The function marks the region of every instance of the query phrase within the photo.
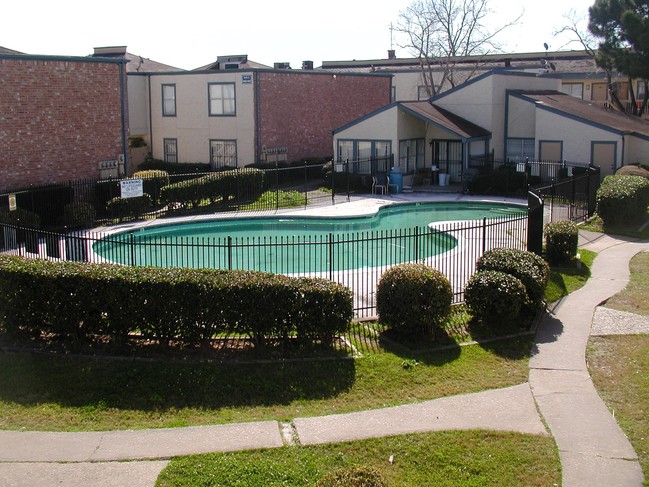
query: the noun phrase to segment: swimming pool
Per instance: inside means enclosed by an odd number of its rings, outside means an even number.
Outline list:
[[[288,274],[309,274],[374,267],[424,259],[453,249],[458,241],[448,233],[430,228],[429,224],[437,222],[475,220],[523,216],[527,210],[525,206],[513,204],[474,202],[437,202],[396,204],[383,207],[375,214],[368,216],[344,217],[310,217],[300,216],[250,217],[157,225],[135,229],[107,237],[94,244],[93,251],[106,260],[129,265],[175,266],[201,268],[257,270]]]

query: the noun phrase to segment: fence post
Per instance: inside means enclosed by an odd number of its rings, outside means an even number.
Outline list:
[[[415,229],[414,251],[414,256],[415,260],[419,260],[419,226],[416,226]]]
[[[228,270],[232,270],[232,238],[233,237],[229,236],[228,235],[227,240],[228,248],[227,246],[228,257]]]
[[[334,258],[333,245],[333,234],[329,232],[327,243],[328,241],[329,261],[329,280],[333,282],[333,262]]]
[[[543,212],[544,204],[542,198],[537,194],[530,190],[528,190],[528,220],[527,243],[527,250],[535,253],[540,256],[542,255],[543,233]]]
[[[482,229],[482,253],[483,255],[486,251],[486,247],[487,233],[486,231],[487,225],[486,226],[487,218],[483,216]]]
[[[308,205],[308,164],[306,160],[304,162],[304,191],[305,209]]]
[[[331,189],[332,205],[336,204],[335,203],[335,170],[336,166],[335,161],[332,163],[331,180]]]
[[[347,202],[351,201],[350,200],[350,180],[349,163],[349,159],[346,159],[345,162],[346,177],[347,189]]]
[[[131,266],[135,266],[136,265],[135,260],[135,236],[131,233],[129,241],[130,239],[129,245],[130,243],[130,254]]]

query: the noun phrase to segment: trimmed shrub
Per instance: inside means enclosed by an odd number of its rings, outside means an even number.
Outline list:
[[[614,175],[621,176],[625,175],[628,176],[639,176],[644,178],[649,179],[649,172],[646,168],[639,165],[634,164],[630,165],[623,166],[616,171]]]
[[[208,163],[171,163],[153,159],[141,163],[138,167],[138,171],[155,170],[161,170],[174,175],[182,174],[201,173],[207,173],[212,171],[211,165]]]
[[[578,248],[578,227],[574,222],[568,221],[559,221],[546,224],[544,229],[546,246],[546,257],[550,263],[562,263],[569,262],[576,256]]]
[[[160,193],[161,189],[170,184],[169,175],[166,171],[160,170],[146,170],[135,172],[131,177],[131,179],[143,179],[143,192],[151,196],[154,203],[158,202],[160,198]]]
[[[649,180],[640,176],[606,176],[596,194],[596,211],[603,221],[604,225],[639,220],[644,216],[649,205]]]
[[[339,469],[326,475],[316,483],[316,487],[387,487],[388,484],[378,471],[370,467],[358,466],[352,466]]]
[[[40,219],[39,215],[30,211],[19,208],[13,211],[4,208],[0,210],[0,223],[4,223],[21,227],[37,229],[41,227]]]
[[[377,285],[376,297],[378,317],[381,322],[393,329],[409,334],[434,334],[435,327],[450,313],[453,296],[451,284],[444,274],[438,270],[422,264],[401,264],[392,267],[384,272]]]
[[[167,346],[172,342],[187,345],[204,343],[216,334],[244,333],[260,348],[271,339],[284,339],[295,336],[302,339],[330,344],[335,336],[345,333],[349,328],[353,314],[352,292],[342,285],[318,278],[297,278],[260,272],[148,267],[134,267],[27,259],[0,256],[0,323],[9,333],[39,336],[42,332],[69,337],[80,343],[93,340],[95,336],[105,337],[118,343],[137,330],[146,338]]]
[[[113,217],[117,217],[120,221],[125,218],[136,218],[141,216],[152,208],[152,200],[150,195],[146,193],[139,197],[126,198],[116,197],[110,200],[107,205],[107,210]]]
[[[465,302],[474,318],[483,323],[491,325],[509,324],[517,319],[527,303],[527,291],[521,280],[510,274],[504,272],[492,270],[483,270],[475,273],[468,281],[464,291]]]
[[[547,263],[544,259],[532,252],[517,249],[507,248],[496,248],[486,252],[477,260],[476,267],[476,271],[497,271],[504,272],[513,276],[520,280],[525,286],[529,308],[537,308],[542,302],[549,277],[549,267]]]
[[[94,207],[92,204],[84,202],[77,202],[69,204],[64,207],[64,213],[63,222],[66,227],[75,228],[92,226],[96,220],[96,212]]]
[[[235,200],[249,201],[258,198],[263,191],[264,172],[258,169],[247,168],[208,174],[208,175],[168,185],[161,190],[161,200],[166,203],[177,203],[183,206],[190,206],[195,207],[206,201],[212,203],[219,201],[226,204],[231,198]]]

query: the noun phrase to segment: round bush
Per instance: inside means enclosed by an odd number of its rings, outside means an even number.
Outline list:
[[[578,229],[576,223],[569,221],[559,221],[546,224],[544,229],[546,246],[546,256],[548,260],[553,263],[559,263],[570,262],[576,256],[578,247]]]
[[[369,467],[355,466],[340,469],[326,475],[316,483],[316,487],[385,487],[388,485],[379,472]]]
[[[499,271],[512,275],[521,281],[526,290],[529,307],[537,307],[542,302],[549,277],[549,266],[544,259],[532,252],[517,249],[505,248],[498,248],[487,251],[477,260],[476,271]]]
[[[391,328],[407,333],[417,334],[434,333],[434,327],[440,323],[450,312],[453,296],[452,286],[446,276],[436,269],[420,264],[400,264],[389,269],[383,274],[377,286],[377,293],[376,298],[379,320]]]
[[[632,175],[606,176],[596,194],[596,212],[606,225],[638,220],[645,216],[649,200],[649,180],[643,177]]]
[[[640,176],[649,179],[649,170],[646,169],[638,165],[626,165],[618,169],[615,173],[615,175],[622,176],[622,175],[633,176]]]
[[[486,324],[508,324],[517,318],[526,304],[527,299],[525,286],[519,279],[505,272],[487,270],[477,272],[470,278],[465,288],[465,302],[474,318]]]

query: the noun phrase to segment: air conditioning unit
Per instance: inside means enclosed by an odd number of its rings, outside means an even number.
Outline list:
[[[124,154],[119,154],[117,158],[117,166],[118,176],[121,176],[120,177],[125,175],[125,158]]]
[[[117,159],[113,160],[108,160],[100,161],[98,164],[100,175],[100,179],[117,178],[119,175],[119,167],[118,160]]]

